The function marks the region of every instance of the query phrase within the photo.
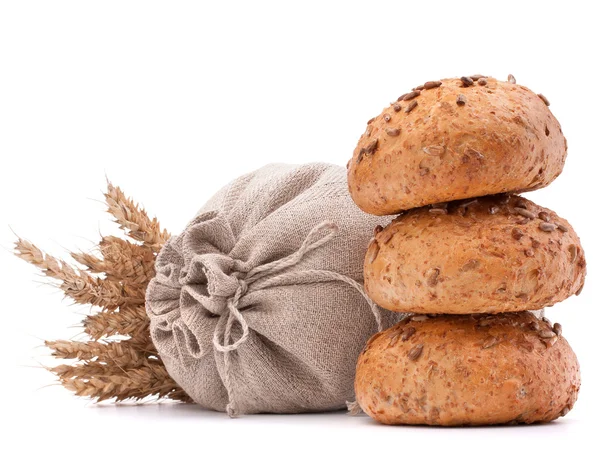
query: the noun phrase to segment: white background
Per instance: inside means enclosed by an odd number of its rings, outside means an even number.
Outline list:
[[[559,447],[563,441],[577,449],[591,448],[598,419],[599,376],[597,327],[600,249],[597,221],[600,81],[598,70],[599,31],[593,2],[430,1],[362,2],[229,2],[0,1],[0,221],[1,339],[2,440],[45,449],[165,449],[237,449],[313,447],[317,449],[413,449]],[[74,309],[29,266],[9,255],[15,232],[54,254],[64,255],[66,250],[89,249],[101,233],[115,232],[99,201],[108,175],[176,234],[215,190],[233,178],[269,162],[307,162],[319,160],[345,165],[368,119],[403,92],[427,80],[482,72],[502,79],[512,72],[519,82],[547,95],[569,141],[569,155],[564,172],[551,186],[526,196],[568,219],[579,233],[589,262],[586,287],[582,294],[548,310],[548,317],[563,324],[564,333],[579,357],[584,385],[574,411],[551,425],[457,429],[379,426],[368,418],[343,415],[251,416],[235,420],[190,406],[156,405],[115,407],[83,402],[57,386],[41,364],[51,364],[41,340],[76,336],[83,309]]]

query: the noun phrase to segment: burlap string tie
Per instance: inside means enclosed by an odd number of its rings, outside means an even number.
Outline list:
[[[346,168],[324,163],[302,165],[272,164],[243,175],[221,189],[198,211],[182,232],[165,243],[156,260],[156,275],[147,286],[146,303],[152,340],[170,375],[195,402],[205,408],[234,414],[315,412],[338,410],[352,397],[357,357],[370,337],[380,328],[396,323],[403,315],[376,307],[365,301],[362,277],[365,254],[376,226],[393,218],[367,215],[356,206],[349,195]]]
[[[290,272],[280,275],[276,274],[282,270],[292,267],[301,261],[307,253],[322,246],[334,238],[338,230],[337,224],[325,221],[319,224],[311,230],[298,250],[289,256],[257,267],[249,271],[243,279],[241,274],[233,274],[237,281],[238,285],[233,296],[226,299],[227,309],[221,316],[214,332],[213,339],[214,350],[223,353],[224,363],[223,382],[228,394],[228,402],[226,410],[230,417],[236,417],[236,406],[230,357],[229,353],[238,349],[249,337],[249,327],[238,307],[241,299],[247,294],[270,287],[285,285],[292,282],[296,284],[308,284],[335,281],[343,282],[358,290],[369,304],[375,318],[379,331],[383,328],[381,315],[377,307],[366,294],[361,284],[349,277],[333,271],[323,270],[305,270]],[[241,327],[242,335],[232,343],[232,328],[236,320]]]

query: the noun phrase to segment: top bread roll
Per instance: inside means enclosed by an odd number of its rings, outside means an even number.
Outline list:
[[[566,157],[567,145],[558,122],[549,109],[547,98],[515,83],[512,75],[509,82],[503,82],[490,77],[472,76],[429,82],[402,96],[378,116],[370,120],[348,164],[348,180],[351,196],[359,207],[366,212],[377,215],[386,215],[425,205],[507,192],[519,192],[535,190],[551,183],[561,173]]]

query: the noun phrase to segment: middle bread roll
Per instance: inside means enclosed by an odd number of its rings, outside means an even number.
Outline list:
[[[461,314],[510,312],[540,309],[555,304],[580,291],[583,286],[586,270],[586,262],[579,238],[566,220],[522,197],[511,195],[499,195],[441,204],[410,210],[399,216],[384,229],[379,228],[367,251],[364,269],[366,291],[375,302],[385,309],[404,312]]]

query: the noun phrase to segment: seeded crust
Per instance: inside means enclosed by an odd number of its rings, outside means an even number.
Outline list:
[[[580,385],[579,363],[567,341],[561,335],[561,327],[557,324],[552,327],[547,320],[538,320],[530,311],[497,315],[444,315],[436,317],[421,315],[406,319],[370,339],[358,360],[355,383],[357,400],[361,408],[374,419],[385,424],[423,424],[448,426],[548,422],[566,414],[576,401]]]
[[[535,310],[550,306],[580,292],[586,273],[586,260],[578,237],[568,222],[551,211],[517,195],[497,195],[424,207],[408,211],[394,219],[385,229],[378,228],[366,254],[364,268],[365,288],[371,299],[385,309],[402,312],[464,314]]]
[[[523,86],[482,76],[465,77],[471,84],[458,78],[445,79],[418,87],[390,106],[369,122],[348,165],[348,182],[351,195],[356,204],[365,212],[377,215],[386,215],[434,203],[463,199],[499,193],[531,191],[549,185],[561,172],[567,155],[567,145],[559,124],[548,107],[546,98]]]

